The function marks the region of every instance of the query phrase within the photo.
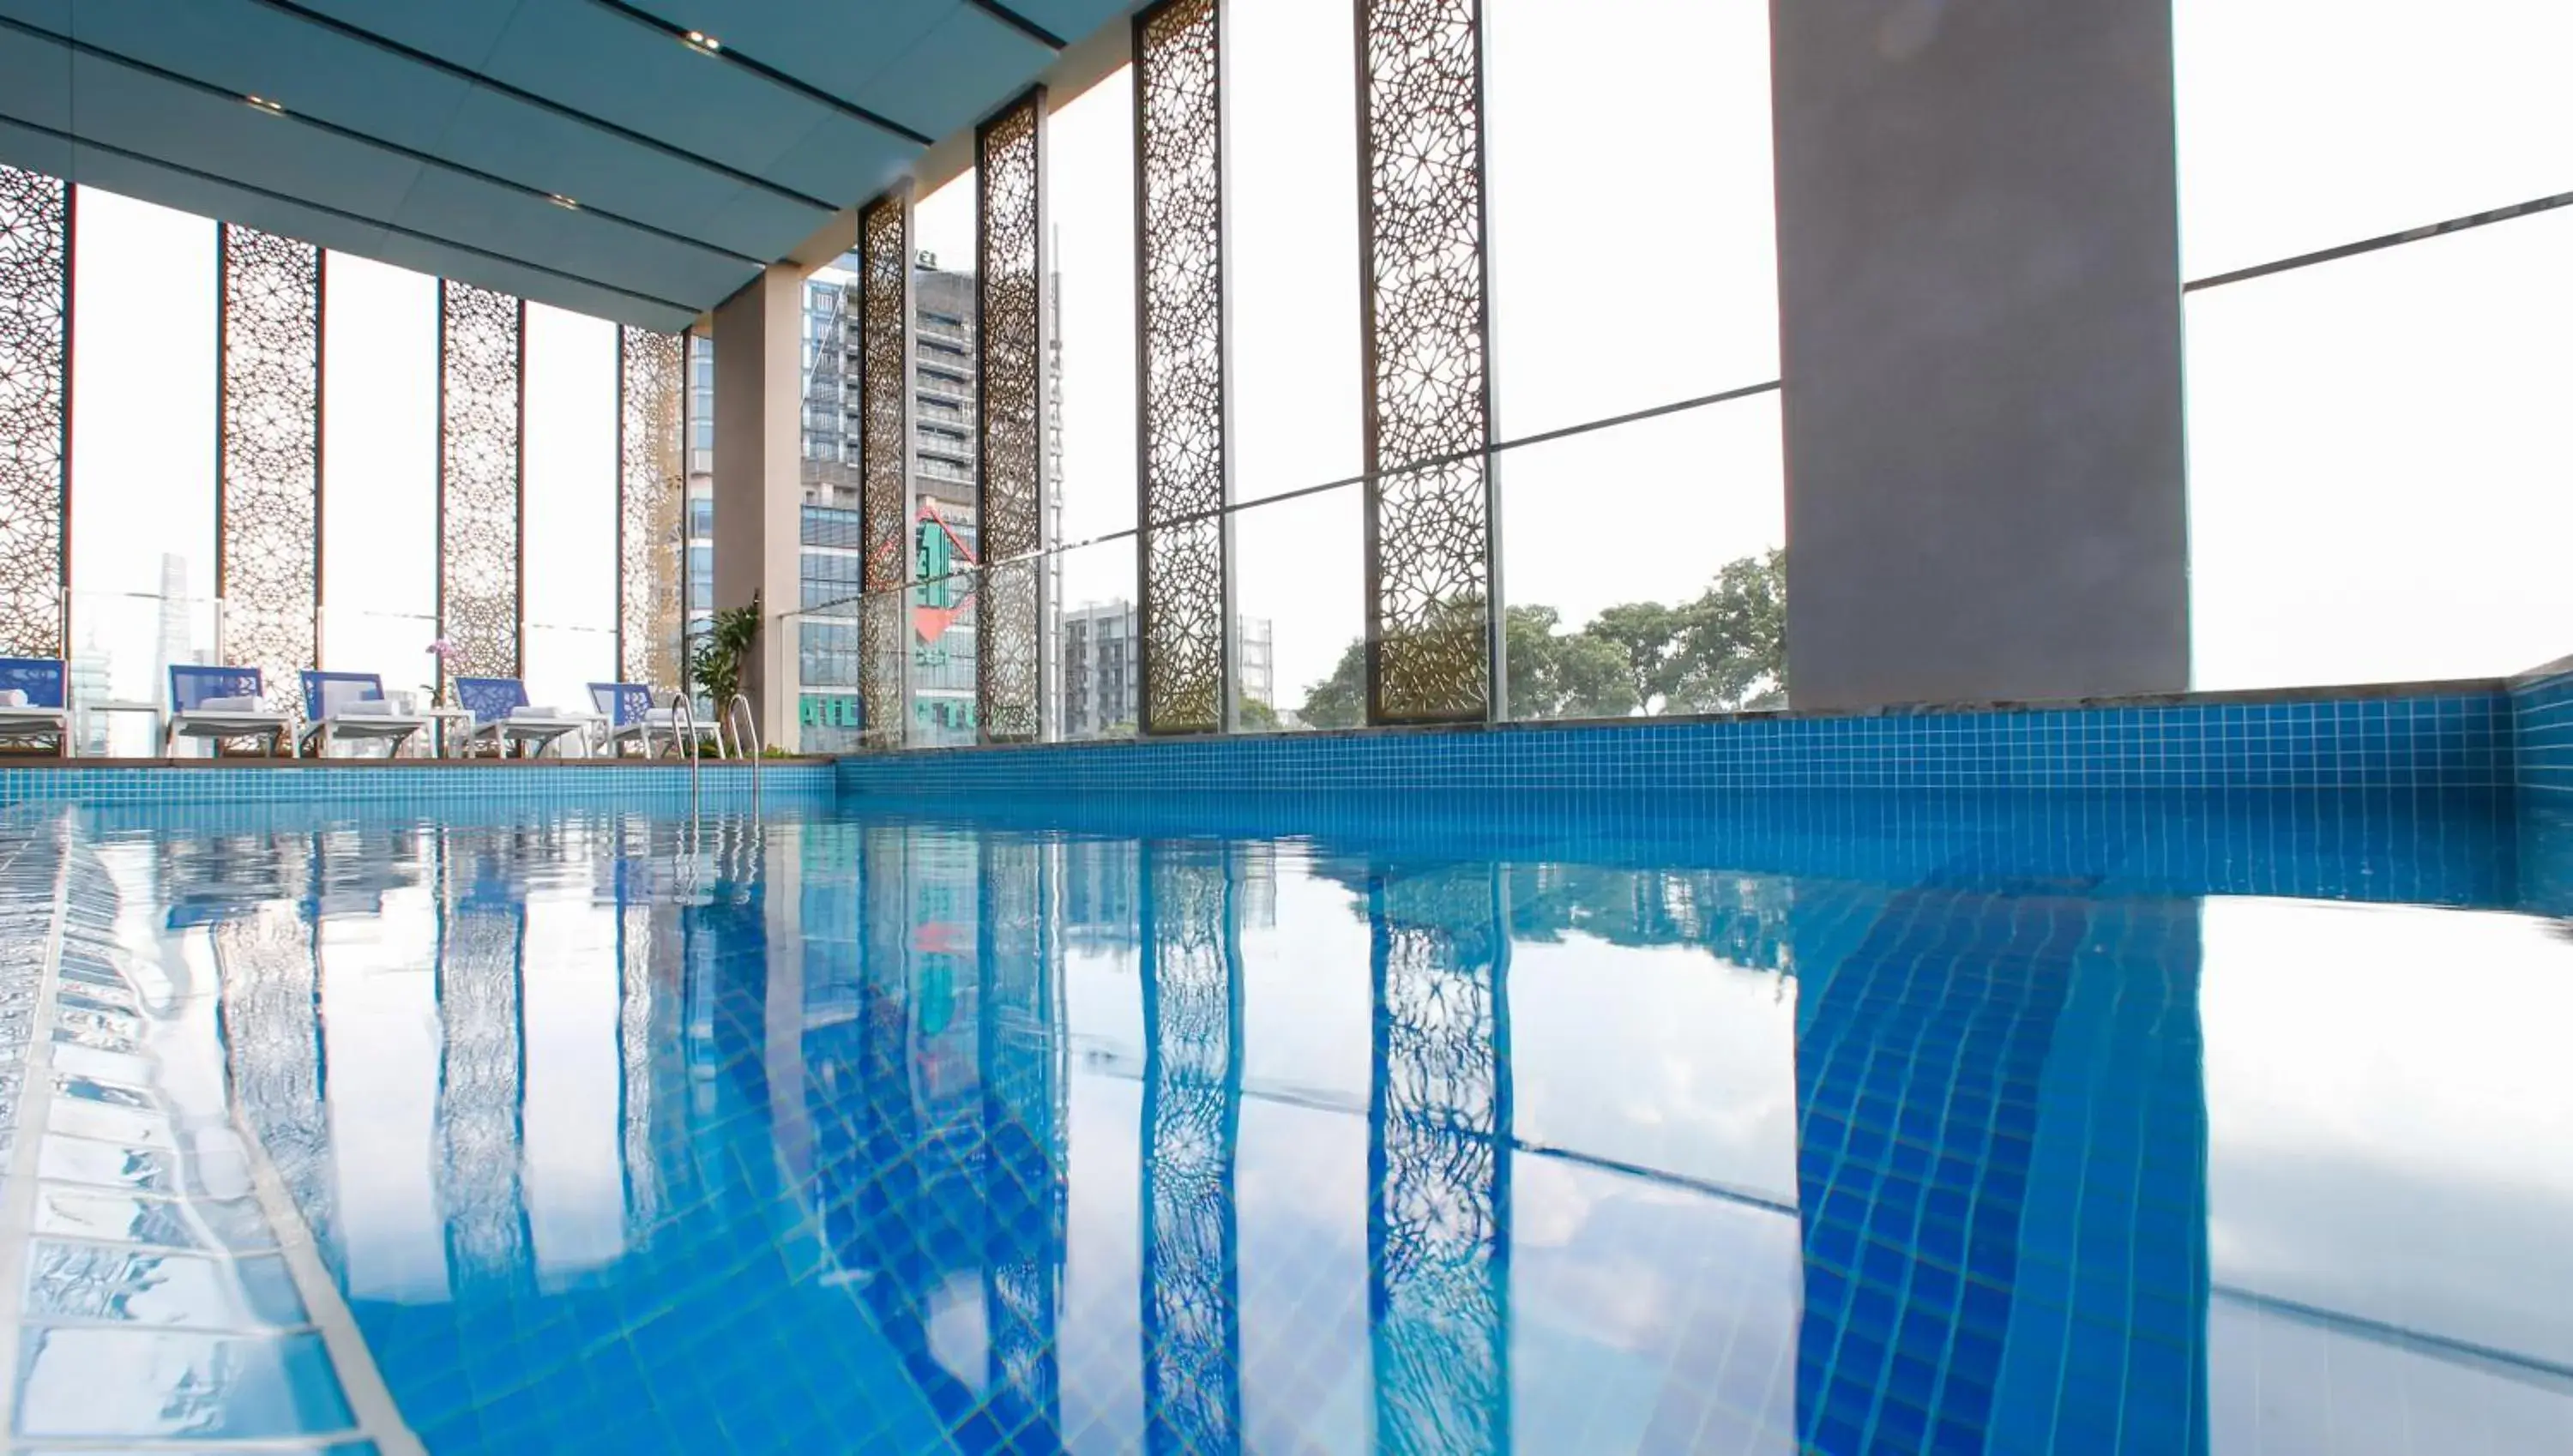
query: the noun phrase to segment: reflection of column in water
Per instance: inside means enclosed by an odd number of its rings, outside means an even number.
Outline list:
[[[1836,1452],[1919,1446],[2150,1453],[2204,1451],[2204,1116],[2195,1016],[2196,946],[2193,905],[2095,901],[2038,887],[1930,886],[1893,895],[1863,941],[1837,967],[1806,966],[1798,1030],[1799,1189],[1807,1274],[1797,1382],[1797,1422],[1805,1449]]]
[[[443,1034],[438,1100],[441,1164],[440,1185],[451,1263],[459,1276],[507,1277],[519,1268],[529,1246],[520,1180],[521,1064],[520,985],[523,921],[520,907],[493,866],[494,883],[482,886],[470,878],[481,865],[451,836],[442,854],[436,975]]]
[[[318,999],[319,979],[315,930],[294,905],[272,901],[232,912],[211,927],[212,950],[221,980],[221,1028],[233,1097],[249,1130],[259,1139],[307,1224],[326,1248],[331,1246],[332,1182]]]
[[[632,894],[632,860],[620,856],[616,862],[616,962],[619,974],[618,1042],[621,1085],[620,1111],[628,1247],[641,1247],[660,1211],[659,1186],[653,1143],[652,1066],[655,1044],[655,1014],[661,1004],[655,993],[656,956],[668,939],[656,933],[656,905]]]
[[[1507,1281],[1511,1093],[1508,1044],[1506,899],[1497,869],[1430,867],[1413,872],[1381,867],[1368,876],[1374,1047],[1369,1112],[1369,1313],[1374,1361],[1377,1442],[1388,1452],[1504,1452],[1510,1448]]]
[[[1235,1177],[1242,1091],[1243,997],[1233,867],[1225,846],[1155,844],[1146,846],[1141,913],[1145,1034],[1142,1318],[1147,1445],[1153,1451],[1218,1452],[1241,1446],[1240,1305]]]
[[[1057,1328],[1065,1245],[1065,1187],[1058,1147],[1062,1073],[1052,1012],[1059,978],[1047,908],[1051,887],[1044,846],[1023,837],[985,838],[979,858],[977,1049],[983,1102],[986,1308],[990,1336],[989,1377],[995,1415],[1020,1443],[1046,1444],[1060,1427]]]

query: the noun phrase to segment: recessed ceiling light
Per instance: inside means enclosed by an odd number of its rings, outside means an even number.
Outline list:
[[[559,194],[548,194],[550,201],[563,208],[576,210],[581,206],[575,199]]]
[[[272,114],[283,114],[283,107],[277,102],[255,95],[246,95],[246,102],[256,108]]]
[[[692,30],[687,33],[688,42],[709,52],[720,52],[722,43],[717,39],[700,31]]]

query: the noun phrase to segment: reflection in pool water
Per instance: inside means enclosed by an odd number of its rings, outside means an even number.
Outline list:
[[[2109,855],[1973,853],[1895,882],[1707,867],[1686,834],[1494,860],[1426,842],[1122,835],[859,818],[689,824],[574,815],[484,828],[395,823],[102,835],[125,935],[171,979],[160,1050],[184,1078],[190,1004],[210,1003],[232,1111],[267,1150],[412,1430],[441,1450],[2544,1451],[2573,1448],[2573,1077],[2549,1040],[2573,1015],[2573,946],[2516,914],[2201,897]],[[2316,862],[2306,880],[2353,883],[2363,868]],[[2447,881],[2474,900],[2485,855]]]

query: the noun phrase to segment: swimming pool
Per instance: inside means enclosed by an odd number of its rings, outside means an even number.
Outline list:
[[[788,808],[761,820],[517,802],[475,814],[282,804],[12,810],[0,823],[0,1013],[12,1173],[0,1240],[22,1449],[572,1451],[1711,1451],[2549,1452],[2573,1449],[2573,953],[2548,825],[2504,801],[2351,795],[2195,800],[1771,795],[1726,816],[1405,810]]]

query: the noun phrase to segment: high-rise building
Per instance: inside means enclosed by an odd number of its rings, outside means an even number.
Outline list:
[[[199,660],[190,627],[187,560],[183,555],[165,552],[162,559],[154,685],[156,695],[167,686],[169,666],[196,664]]]
[[[915,260],[911,484],[915,589],[910,606],[912,664],[911,743],[964,744],[976,738],[973,585],[968,572],[976,561],[975,281],[971,275],[944,271],[926,251]],[[802,594],[807,617],[799,623],[803,743],[808,752],[854,750],[864,709],[857,699],[859,652],[861,414],[859,333],[852,327],[857,260],[852,254],[806,281],[804,324]]]
[[[1059,614],[1057,634],[1062,656],[1060,730],[1067,739],[1133,731],[1139,721],[1140,613],[1130,601],[1118,599],[1066,609]],[[1274,707],[1273,632],[1271,620],[1237,615],[1234,622],[1234,657],[1242,701]]]

